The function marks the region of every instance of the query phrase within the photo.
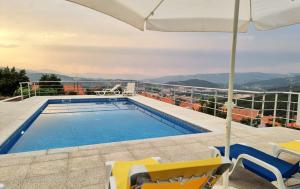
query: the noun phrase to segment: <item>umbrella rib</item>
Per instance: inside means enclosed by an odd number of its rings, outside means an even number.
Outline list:
[[[154,13],[164,1],[165,0],[161,0],[156,6],[148,15],[145,19],[146,22],[149,18],[149,17],[153,15]]]

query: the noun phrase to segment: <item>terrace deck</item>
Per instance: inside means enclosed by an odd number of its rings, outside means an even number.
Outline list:
[[[9,188],[17,189],[22,188],[38,189],[47,188],[83,188],[87,189],[98,188],[104,188],[105,174],[104,162],[110,160],[133,160],[153,156],[160,156],[164,162],[203,159],[209,157],[209,153],[208,146],[219,145],[224,145],[225,120],[205,114],[172,105],[144,97],[135,95],[132,99],[197,125],[212,131],[213,132],[180,136],[165,137],[161,138],[93,145],[29,152],[14,154],[0,155],[0,183],[4,183]],[[48,99],[59,98],[99,98],[99,96],[62,96],[60,97],[33,97],[20,102],[0,102],[0,144],[4,141],[31,115]],[[284,128],[277,127],[271,128],[254,128],[237,123],[233,123],[232,130],[232,143],[241,142],[249,144],[267,152],[271,153],[271,147],[267,144],[270,142],[283,142],[291,140],[300,139],[300,131]],[[274,187],[266,181],[245,170],[240,169],[236,174],[232,176],[230,184],[236,188],[245,189],[252,189],[257,188],[272,189]],[[284,155],[280,157],[292,162],[300,160],[296,157]]]

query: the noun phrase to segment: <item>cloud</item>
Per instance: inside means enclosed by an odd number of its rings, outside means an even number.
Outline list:
[[[66,1],[56,0],[47,1],[25,0],[0,0],[0,21],[1,25],[0,36],[0,48],[5,48],[0,51],[0,61],[14,66],[35,69],[50,69],[68,73],[86,73],[131,74],[139,73],[146,75],[165,75],[182,74],[228,72],[232,34],[228,33],[185,33],[149,32],[151,31],[141,32],[123,23],[103,14],[85,8]],[[238,34],[238,41],[236,71],[295,72],[300,72],[300,52],[300,40],[299,36],[300,25],[266,32],[259,32],[251,28],[248,33]]]
[[[16,48],[20,46],[16,44],[0,44],[0,48]]]

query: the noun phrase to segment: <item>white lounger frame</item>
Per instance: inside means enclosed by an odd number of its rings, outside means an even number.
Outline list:
[[[245,160],[247,160],[256,164],[270,171],[276,176],[276,180],[272,182],[271,183],[276,187],[279,189],[300,189],[300,187],[299,185],[293,186],[288,186],[284,183],[288,180],[283,178],[279,170],[275,167],[261,160],[247,154],[240,154],[237,159],[232,159],[233,164],[233,168],[230,170],[229,175],[233,174],[233,173],[239,166],[244,168],[242,161]],[[211,156],[214,157],[221,156],[221,155],[218,149],[212,146],[208,148],[212,149],[211,150]],[[300,179],[300,174],[298,173],[297,173],[292,177],[295,178]],[[240,143],[238,144],[246,145],[248,145],[244,143]]]
[[[121,94],[121,92],[117,89],[122,86],[119,84],[117,85],[116,85],[112,88],[108,89],[104,89],[100,91],[95,91],[93,92],[97,95],[106,95],[108,93],[113,93],[114,95],[119,94]]]
[[[115,161],[109,161],[105,163],[106,171],[106,178],[105,189],[117,189],[116,186],[115,178],[116,177],[112,176],[112,173],[113,167],[115,163]],[[159,162],[161,162],[161,158],[159,157],[151,157],[155,160]]]
[[[123,92],[122,94],[125,96],[131,96],[135,95],[135,90],[136,84],[134,83],[128,83],[126,88]]]
[[[273,151],[273,155],[276,157],[279,157],[280,154],[284,152],[285,153],[291,154],[296,156],[300,157],[300,153],[295,152],[291,150],[286,149],[281,147],[277,144],[273,143],[269,143],[272,147]],[[296,141],[300,141],[300,140],[296,140]]]

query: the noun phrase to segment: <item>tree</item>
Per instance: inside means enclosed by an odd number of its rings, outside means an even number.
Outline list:
[[[19,88],[19,83],[22,82],[28,82],[29,80],[30,79],[26,76],[26,72],[24,69],[19,71],[20,72],[16,71],[15,67],[9,69],[9,67],[5,67],[7,68],[0,68],[0,95],[3,96],[13,96],[14,92]]]
[[[61,88],[61,86],[62,86],[60,81],[62,80],[54,74],[43,74],[40,79],[39,81],[43,81],[42,82],[40,87],[43,88]],[[49,81],[51,82],[46,82]],[[56,81],[58,82],[55,82]]]
[[[39,81],[41,81],[39,88],[40,88],[38,92],[41,95],[53,95],[62,94],[64,93],[63,88],[63,86],[60,81],[62,80],[54,74],[43,74],[40,79]]]
[[[249,118],[242,118],[240,121],[240,123],[247,125],[250,125],[251,123],[251,119]]]

